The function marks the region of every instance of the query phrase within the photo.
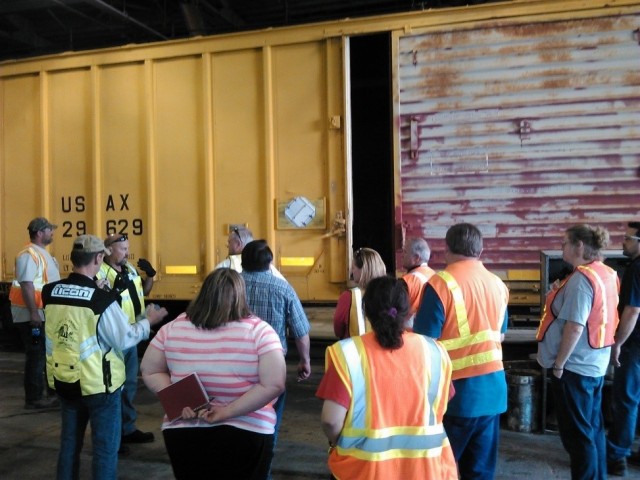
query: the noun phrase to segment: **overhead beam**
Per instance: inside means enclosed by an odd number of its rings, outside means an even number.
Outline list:
[[[87,0],[85,3],[94,7],[100,10],[116,16],[139,27],[154,36],[162,40],[169,40],[166,36],[138,20],[110,5],[100,0]],[[55,0],[57,3],[62,5],[69,9],[74,10],[70,5],[77,2],[77,0]]]

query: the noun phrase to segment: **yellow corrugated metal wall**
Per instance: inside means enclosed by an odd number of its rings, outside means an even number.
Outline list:
[[[341,39],[334,39],[197,54],[181,55],[168,50],[166,57],[132,60],[115,52],[95,64],[90,56],[85,64],[64,65],[63,57],[48,70],[2,78],[3,118],[3,213],[4,279],[13,277],[12,253],[28,240],[25,226],[34,215],[45,215],[60,226],[52,248],[64,272],[70,272],[69,249],[76,234],[91,233],[102,236],[116,232],[129,234],[132,260],[146,256],[160,271],[152,298],[192,299],[205,275],[227,255],[226,242],[230,225],[246,224],[257,238],[266,238],[272,246],[278,264],[303,300],[336,300],[346,272],[344,238],[327,237],[336,211],[344,212],[344,155],[341,131],[330,126],[330,117],[344,118]],[[300,195],[318,207],[313,225],[295,229],[278,210]]]
[[[247,224],[257,237],[265,237],[275,249],[276,261],[303,300],[335,300],[346,279],[349,255],[346,243],[351,219],[348,201],[348,80],[345,67],[347,36],[392,31],[394,39],[419,31],[441,32],[485,28],[520,19],[532,22],[555,21],[638,13],[638,0],[580,1],[523,0],[455,9],[445,9],[187,40],[68,54],[0,64],[0,226],[1,276],[5,281],[13,277],[13,256],[27,239],[25,224],[35,215],[45,215],[60,225],[52,250],[67,271],[71,239],[79,233],[128,232],[134,257],[148,257],[161,272],[152,297],[183,300],[193,297],[203,278],[226,253],[226,238],[230,225]],[[282,216],[283,207],[300,195],[316,208],[316,218],[307,228],[293,228]],[[394,132],[397,208],[402,205],[400,120],[397,115]],[[330,236],[334,218],[340,212],[346,217],[347,236]],[[390,91],[397,114],[399,107],[398,93]],[[398,43],[393,43],[394,58],[400,53]]]

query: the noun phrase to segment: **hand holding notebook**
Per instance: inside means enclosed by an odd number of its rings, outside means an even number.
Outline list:
[[[180,419],[184,408],[188,407],[195,411],[207,406],[209,402],[208,395],[196,372],[189,375],[157,392],[158,397],[170,422]]]

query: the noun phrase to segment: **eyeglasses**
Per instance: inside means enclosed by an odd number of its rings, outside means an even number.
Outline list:
[[[119,242],[123,242],[128,240],[128,235],[126,234],[118,235],[114,234],[109,236],[105,242],[105,246],[109,246],[115,243]]]
[[[640,237],[636,236],[628,235],[624,235],[624,240],[628,240],[632,239],[638,241],[640,240]]]
[[[239,229],[238,227],[233,227],[232,232],[236,234],[237,235],[239,240],[242,242],[242,238],[240,234]]]

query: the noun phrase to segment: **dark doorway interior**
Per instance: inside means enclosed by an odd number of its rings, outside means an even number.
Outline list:
[[[391,80],[391,40],[389,34],[378,34],[350,38],[352,146],[353,214],[353,248],[370,247],[379,252],[390,274],[395,271],[393,201],[393,174]]]

